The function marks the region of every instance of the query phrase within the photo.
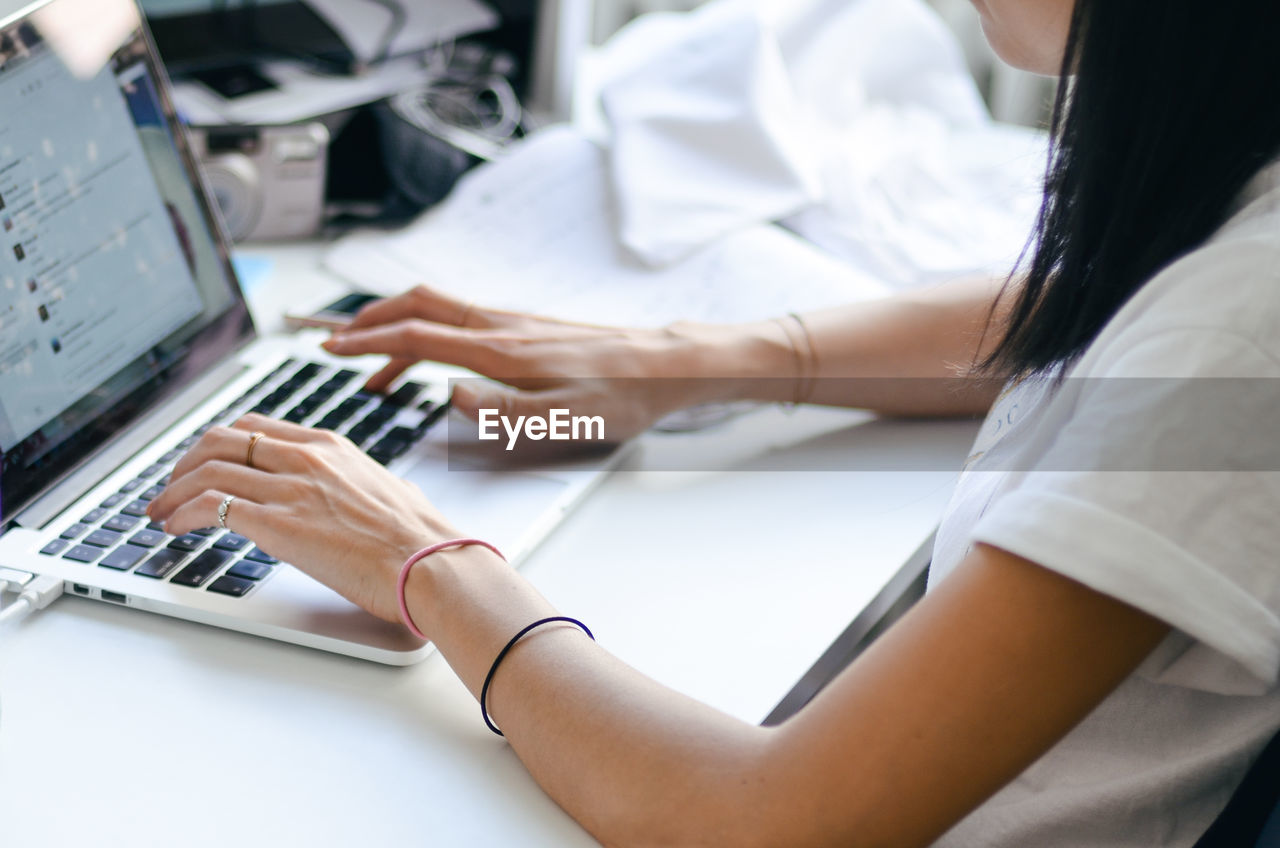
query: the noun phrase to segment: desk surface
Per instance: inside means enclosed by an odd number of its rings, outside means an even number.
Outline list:
[[[477,705],[437,654],[411,669],[390,668],[67,596],[0,641],[0,843],[27,848],[50,846],[453,844],[573,846],[594,842],[541,792],[506,745],[482,726]],[[528,560],[521,570],[561,609],[590,623],[604,646],[660,681],[748,721],[760,722],[929,534],[944,506],[975,427],[963,422],[885,423],[855,412],[770,407],[700,434],[644,436],[639,449]],[[251,297],[266,329],[293,297],[312,307],[343,287],[316,269],[314,248],[259,250],[275,262],[275,276]],[[721,470],[658,472],[668,451],[724,445],[729,432],[737,448]],[[866,450],[871,445],[883,471],[829,470],[831,457]]]

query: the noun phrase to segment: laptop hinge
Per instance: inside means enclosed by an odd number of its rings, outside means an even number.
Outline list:
[[[237,357],[233,356],[212,369],[174,397],[127,427],[120,434],[104,443],[103,447],[87,461],[77,467],[25,509],[14,516],[13,523],[26,528],[40,528],[57,516],[110,473],[147,446],[177,421],[190,412],[247,368]]]

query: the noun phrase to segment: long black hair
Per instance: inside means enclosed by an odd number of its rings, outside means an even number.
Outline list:
[[[1010,303],[1000,344],[980,365],[982,370],[1009,374],[1039,371],[1078,356],[1124,303],[1157,272],[1207,239],[1226,219],[1234,201],[1253,175],[1280,153],[1280,0],[1076,0],[1051,127],[1051,141],[1044,199],[1025,260],[1000,295]]]

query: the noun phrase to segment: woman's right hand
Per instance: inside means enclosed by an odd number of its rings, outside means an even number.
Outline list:
[[[547,416],[551,408],[566,408],[574,413],[604,417],[608,441],[622,441],[643,431],[669,412],[714,398],[715,382],[701,378],[724,375],[706,371],[708,353],[733,336],[733,329],[682,323],[661,329],[629,329],[582,324],[480,307],[461,302],[423,285],[400,295],[372,303],[360,311],[352,322],[323,344],[329,352],[340,355],[384,354],[392,360],[368,382],[370,390],[383,391],[414,362],[428,360],[462,366],[506,385],[469,381],[454,387],[453,405],[474,420],[482,409],[497,409],[502,416]]]

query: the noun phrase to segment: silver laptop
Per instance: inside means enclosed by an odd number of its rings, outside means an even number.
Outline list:
[[[422,365],[388,396],[361,391],[373,364],[329,359],[317,346],[318,336],[257,337],[229,259],[228,245],[173,109],[168,82],[133,0],[46,0],[0,21],[0,346],[0,565],[58,576],[69,594],[391,664],[414,663],[429,650],[399,627],[372,617],[240,535],[208,529],[174,539],[145,518],[146,503],[162,489],[175,461],[205,430],[253,410],[346,434],[395,473],[419,485],[458,527],[491,540],[517,563],[616,462],[618,452],[571,465],[501,470],[461,470],[447,458],[448,372]]]

